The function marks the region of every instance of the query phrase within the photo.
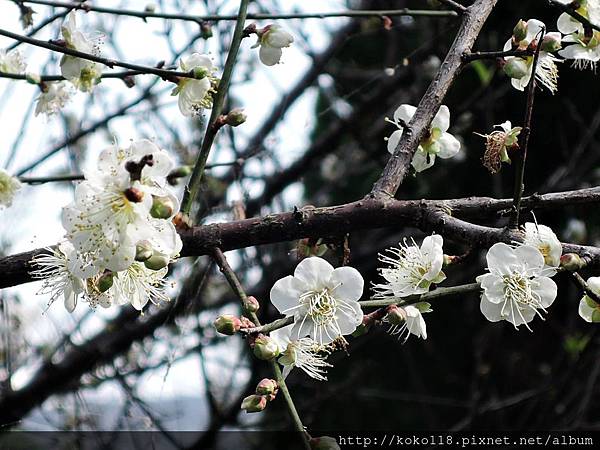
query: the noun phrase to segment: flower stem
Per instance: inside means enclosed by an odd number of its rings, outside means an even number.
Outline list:
[[[310,436],[302,423],[292,398],[277,362],[273,359],[271,363],[275,378],[284,397],[288,411],[297,430],[301,435],[305,449],[311,450],[310,443]],[[218,248],[214,248],[212,255],[213,258],[226,278],[232,289],[239,298],[244,308],[247,301],[247,295],[240,281],[231,267],[222,251]],[[252,312],[245,311],[245,315],[251,319],[260,328],[260,322],[256,314]]]
[[[526,109],[523,128],[520,137],[520,150],[517,155],[512,212],[509,223],[509,228],[517,228],[519,224],[519,217],[522,197],[524,190],[524,176],[529,138],[530,134],[536,83],[536,72],[539,59],[539,55],[545,32],[543,27],[537,40],[539,41],[533,58],[531,75],[528,86]]]
[[[224,102],[229,86],[238,52],[244,35],[244,25],[247,15],[247,9],[249,0],[241,0],[240,6],[236,23],[230,47],[225,64],[220,82],[213,100],[213,104],[211,114],[201,146],[190,178],[185,188],[181,206],[181,212],[188,217],[199,190],[207,159],[219,128],[216,125],[223,109]]]

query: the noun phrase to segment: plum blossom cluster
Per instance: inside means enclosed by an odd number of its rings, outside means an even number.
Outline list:
[[[503,51],[518,50],[529,51],[529,54],[522,56],[513,56],[505,57],[504,71],[511,79],[512,86],[516,89],[523,91],[529,83],[533,72],[534,58],[534,52],[539,50],[539,54],[534,78],[552,93],[557,92],[558,69],[555,63],[559,60],[551,53],[561,48],[561,34],[556,32],[545,32],[546,28],[544,23],[536,19],[531,19],[527,21],[519,20],[513,31],[513,36],[504,44]]]
[[[528,324],[538,315],[541,319],[557,297],[557,286],[550,277],[554,275],[560,263],[562,248],[559,240],[550,228],[536,223],[526,223],[525,228],[525,237],[523,243],[512,246],[502,243],[496,243],[489,250],[486,257],[488,273],[477,277],[482,289],[480,308],[484,316],[492,322],[507,321],[517,328],[522,325],[531,330]]]
[[[461,144],[453,135],[447,132],[450,126],[450,113],[447,105],[442,105],[433,120],[427,134],[420,143],[413,157],[411,164],[416,172],[421,172],[432,167],[435,162],[436,156],[444,159],[451,158],[457,154],[460,150]],[[397,126],[398,130],[394,131],[387,139],[387,148],[389,153],[393,154],[403,134],[404,129],[412,119],[416,111],[416,107],[406,104],[402,104],[396,109],[393,116],[393,120],[386,118],[387,121]]]
[[[69,313],[74,310],[79,299],[88,302],[91,307],[129,304],[141,311],[148,302],[157,303],[168,300],[165,290],[168,265],[180,252],[183,245],[172,221],[178,210],[178,200],[167,188],[166,178],[173,167],[173,161],[167,152],[148,140],[138,140],[123,148],[114,145],[102,151],[94,170],[86,171],[84,181],[76,186],[74,202],[64,207],[62,213],[62,222],[66,232],[66,240],[46,254],[36,256],[33,275],[44,280],[41,291],[51,295],[50,304],[61,296]]]

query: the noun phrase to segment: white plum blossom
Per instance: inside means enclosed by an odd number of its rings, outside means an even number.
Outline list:
[[[592,323],[596,323],[600,322],[600,304],[596,303],[590,296],[584,295],[580,302],[578,312],[581,318],[588,322]],[[587,285],[590,290],[595,294],[600,295],[600,277],[590,277],[587,281]]]
[[[43,113],[49,116],[59,112],[66,104],[70,99],[72,94],[66,82],[47,82],[49,83],[44,83],[42,93],[38,96],[35,111],[36,116]]]
[[[209,56],[197,53],[194,53],[180,60],[180,67],[182,71],[191,72],[198,78],[181,78],[176,88],[172,91],[172,95],[178,95],[178,106],[181,113],[185,116],[194,116],[200,114],[203,109],[208,109],[212,107],[212,96],[213,90],[212,86],[216,79],[213,75],[215,69]]]
[[[177,199],[167,188],[166,179],[174,164],[168,153],[147,139],[133,142],[126,148],[112,146],[102,151],[95,170],[84,171],[85,180],[75,187],[75,202],[63,208],[62,219],[68,241],[68,252],[54,253],[41,260],[42,267],[33,274],[45,279],[45,284],[53,289],[53,297],[62,292],[69,295],[68,311],[73,311],[78,295],[92,307],[129,304],[141,311],[149,301],[156,304],[168,300],[165,277],[168,271],[168,264],[177,257],[183,245],[172,220],[179,207]],[[78,288],[65,288],[69,280],[79,280]]]
[[[260,61],[267,66],[272,66],[279,63],[282,55],[282,49],[290,46],[294,41],[294,37],[277,24],[271,24],[256,33],[259,37],[257,42],[252,48],[260,47],[259,52]]]
[[[148,269],[143,263],[135,262],[126,269],[120,272],[115,275],[111,292],[115,304],[121,305],[129,303],[136,309],[141,311],[149,301],[157,305],[163,302],[168,302],[169,298],[165,291],[166,285],[164,278],[168,271],[168,267],[158,270],[154,270]]]
[[[430,304],[426,302],[420,302],[413,305],[409,305],[400,307],[395,307],[394,312],[387,315],[384,319],[385,322],[389,322],[391,325],[388,331],[391,335],[397,335],[400,340],[402,337],[405,343],[411,334],[423,339],[427,339],[427,335],[426,324],[421,314],[431,312]],[[393,314],[395,318],[390,317]]]
[[[535,247],[528,245],[522,245],[514,248],[504,243],[496,243],[489,250],[486,257],[489,273],[476,277],[483,290],[480,305],[481,312],[488,320],[494,322],[505,320],[513,324],[515,328],[524,324],[530,330],[529,324],[537,314],[542,317],[541,311],[545,313],[547,308],[553,303],[557,295],[557,287],[554,281],[545,275],[545,262],[542,253]]]
[[[450,113],[447,105],[442,105],[432,121],[428,134],[423,138],[414,155],[411,163],[416,172],[421,172],[433,166],[436,156],[444,159],[454,157],[459,151],[461,146],[459,141],[451,134],[447,132],[450,125]],[[397,126],[398,130],[394,131],[387,140],[387,148],[389,152],[393,154],[398,144],[403,133],[404,128],[412,119],[416,111],[416,107],[407,104],[403,104],[398,107],[394,113],[394,120],[385,119]]]
[[[402,298],[427,292],[432,284],[442,282],[446,277],[442,270],[443,262],[443,238],[439,235],[434,235],[424,238],[420,248],[413,240],[410,246],[405,241],[399,244],[399,248],[390,248],[386,250],[390,256],[383,254],[379,254],[379,260],[390,267],[379,268],[380,275],[385,279],[385,283],[374,284],[373,289],[375,293],[374,298]]]
[[[73,275],[72,268],[77,258],[75,248],[68,242],[62,242],[55,249],[49,248],[45,249],[46,253],[36,256],[32,262],[36,269],[30,273],[35,278],[40,278],[44,280],[39,293],[46,293],[50,294],[49,306],[60,297],[63,297],[65,309],[69,312],[73,312],[76,306],[78,300],[85,292],[85,280]]]
[[[0,50],[0,72],[16,74],[21,74],[25,72],[26,68],[26,64],[22,55],[18,49],[8,51]]]
[[[600,32],[593,29],[585,30],[584,25],[579,21],[565,12],[559,16],[557,23],[558,30],[565,35],[563,42],[569,45],[557,53],[565,59],[573,60],[573,67],[580,69],[584,69],[589,67],[595,70],[597,62],[600,60]],[[578,7],[575,11],[587,19],[592,23],[596,25],[600,25],[600,2],[597,0],[581,0],[577,2]],[[562,3],[568,4],[563,0]]]
[[[11,206],[15,195],[18,190],[22,187],[22,183],[16,177],[12,176],[7,172],[3,169],[0,168],[0,209]]]
[[[524,91],[530,80],[533,70],[534,55],[526,56],[510,56],[504,58],[506,63],[504,70],[511,79],[512,86],[517,90]],[[557,91],[558,70],[556,64],[559,60],[550,53],[540,49],[537,64],[535,78],[552,93]],[[532,44],[540,38],[542,29],[546,29],[545,24],[537,19],[531,19],[526,22],[526,36],[521,41],[517,42],[512,38],[505,43],[503,50],[508,51],[517,49],[522,50],[530,48]],[[552,32],[544,35],[560,42],[561,37],[560,33]]]
[[[312,339],[308,337],[304,337],[296,339],[292,337],[292,327],[294,326],[290,325],[270,332],[270,336],[274,339],[278,346],[280,355],[278,362],[284,366],[283,374],[284,379],[294,367],[298,367],[311,377],[320,381],[327,381],[326,369],[333,366],[326,362],[327,354],[326,348],[318,344]]]
[[[486,138],[486,149],[482,161],[484,166],[492,173],[496,173],[500,171],[502,162],[512,163],[508,154],[508,149],[514,148],[518,148],[518,137],[523,127],[512,127],[511,121],[506,121],[493,127],[499,127],[502,130],[494,130],[488,135],[475,134]]]
[[[98,63],[66,54],[61,58],[60,65],[62,76],[71,82],[75,87],[84,92],[91,92],[96,84],[100,82],[102,71],[102,65]],[[62,35],[68,48],[96,56],[100,56],[100,51],[101,37],[92,37],[85,34],[77,28],[76,17],[75,12],[70,12],[61,28]]]
[[[324,259],[317,257],[310,257],[301,261],[296,268],[293,275],[282,278],[275,283],[270,292],[271,303],[284,315],[294,317],[294,323],[292,329],[292,335],[294,339],[300,339],[308,336],[321,345],[328,344],[345,335],[352,334],[362,322],[363,313],[358,302],[363,293],[364,281],[359,272],[351,267],[339,267],[335,269]]]
[[[555,269],[560,265],[560,258],[562,254],[562,246],[559,240],[551,228],[535,223],[529,222],[525,224],[525,236],[524,243],[532,246],[536,248],[540,251],[544,258],[545,263],[547,267]]]

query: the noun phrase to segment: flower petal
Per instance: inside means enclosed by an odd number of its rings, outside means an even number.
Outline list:
[[[441,105],[431,124],[431,128],[436,128],[443,132],[447,131],[450,125],[450,113],[449,108],[445,105]]]
[[[277,281],[270,290],[270,300],[280,313],[287,315],[293,315],[295,311],[295,308],[299,306],[299,301],[301,294],[302,296],[304,286],[293,276],[289,275]]]
[[[320,290],[326,287],[329,287],[329,281],[333,273],[334,269],[325,259],[318,257],[310,257],[304,259],[299,263],[294,272],[294,277],[305,283],[308,289],[313,290]]]
[[[333,296],[347,301],[354,302],[359,300],[362,295],[364,287],[364,280],[360,273],[353,267],[346,266],[334,269],[331,275],[329,283],[334,288],[332,292]]]

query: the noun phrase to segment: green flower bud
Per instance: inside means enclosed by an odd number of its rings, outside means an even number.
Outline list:
[[[240,319],[232,315],[221,315],[215,320],[213,324],[216,330],[220,333],[226,335],[233,335],[241,329],[242,324]]]
[[[310,445],[312,450],[341,450],[335,438],[328,436],[321,436],[323,437],[310,438]]]
[[[527,23],[523,20],[521,19],[516,25],[513,29],[513,36],[515,40],[517,43],[525,39],[527,35]]]
[[[241,405],[241,409],[249,413],[259,412],[263,411],[266,407],[267,403],[267,399],[265,396],[257,395],[251,395],[245,398],[244,398]]]
[[[98,279],[96,283],[96,286],[99,292],[103,293],[107,291],[113,286],[114,278],[115,273],[108,271],[107,271],[101,275]]]
[[[254,347],[253,352],[256,357],[262,360],[271,360],[275,358],[279,355],[279,348],[277,344],[273,339],[268,336],[264,335],[259,335],[256,339],[254,343]]]
[[[253,296],[248,296],[244,305],[244,307],[248,312],[255,313],[259,310],[260,306],[260,305],[257,299]]]
[[[206,40],[213,36],[212,28],[211,25],[204,21],[201,25],[201,37]]]
[[[560,258],[560,266],[569,271],[575,271],[579,270],[585,266],[585,263],[580,256],[574,253],[563,254]]]
[[[151,270],[159,270],[167,267],[170,261],[169,257],[163,254],[155,252],[151,257],[144,261],[144,265]]]
[[[515,57],[507,61],[503,69],[507,76],[511,77],[509,78],[519,79],[527,75],[529,71],[529,67],[527,63],[524,59]]]
[[[158,219],[167,219],[171,217],[174,213],[175,207],[174,203],[171,197],[167,196],[160,197],[158,196],[153,196],[153,203],[150,212],[151,216]]]
[[[274,398],[278,391],[278,385],[275,380],[265,378],[259,382],[256,387],[256,394],[261,395],[268,396],[271,402]]]
[[[225,118],[225,123],[233,127],[236,127],[242,124],[246,121],[247,117],[243,110],[239,108],[235,108],[228,113]]]
[[[546,34],[543,39],[541,45],[541,51],[552,52],[558,51],[562,48],[561,39],[553,33],[549,34]]]
[[[146,240],[141,240],[136,245],[136,251],[135,260],[139,262],[143,262],[147,260],[153,256],[153,248],[150,242]]]

